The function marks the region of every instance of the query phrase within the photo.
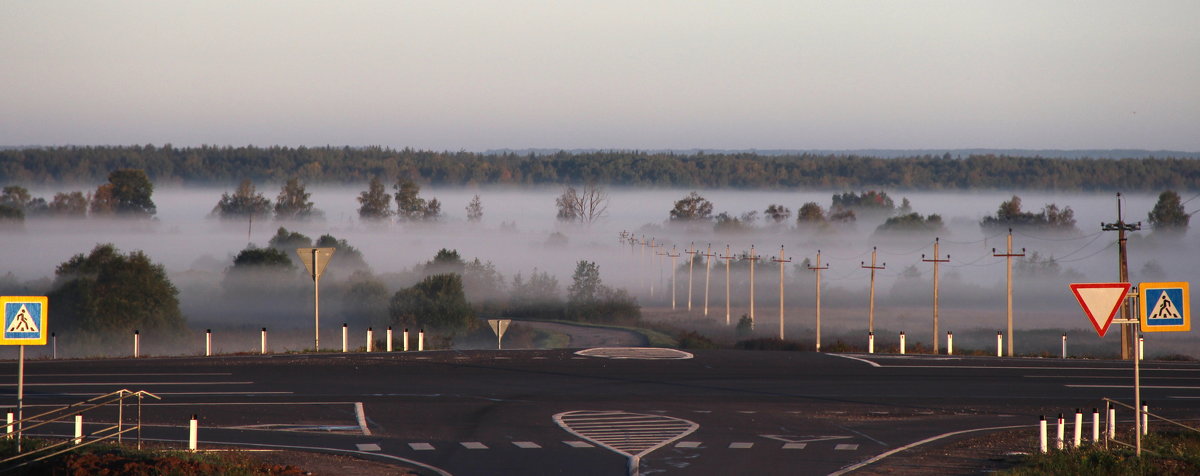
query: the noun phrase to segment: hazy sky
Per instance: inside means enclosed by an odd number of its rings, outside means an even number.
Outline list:
[[[194,1],[0,1],[0,145],[116,144],[235,145],[378,145],[455,150],[539,147],[584,148],[1137,148],[1200,151],[1200,1],[727,1]]]

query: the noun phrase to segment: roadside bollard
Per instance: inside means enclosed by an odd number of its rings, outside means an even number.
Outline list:
[[[386,333],[386,352],[393,352],[393,330],[391,326],[388,326]]]
[[[373,352],[373,328],[369,327],[366,334],[366,352]]]
[[[1100,428],[1099,413],[1097,408],[1093,408],[1092,423],[1092,440],[1093,444],[1098,444],[1100,437]]]
[[[1116,409],[1109,407],[1108,424],[1108,439],[1115,439],[1116,428],[1116,424],[1115,420],[1116,416]]]
[[[1147,402],[1143,401],[1142,404],[1142,435],[1148,435],[1148,421],[1149,423],[1148,415],[1148,406]]]
[[[197,451],[198,447],[198,417],[194,413],[189,423],[189,430],[188,451]]]
[[[1062,342],[1062,357],[1060,358],[1066,359],[1067,357],[1067,335],[1064,333],[1061,338]]]
[[[906,348],[905,350],[906,344],[906,337],[904,332],[902,331],[899,336],[900,342],[900,344],[899,348],[900,354],[905,354]]]
[[[1138,342],[1138,360],[1144,360],[1144,335],[1139,335]]]
[[[140,352],[140,334],[139,330],[134,330],[133,357],[138,359]]]
[[[342,329],[342,352],[344,353],[348,352],[348,326],[345,322]]]
[[[1003,345],[1003,335],[1001,331],[997,331],[996,340],[996,357],[1002,357],[1003,355],[1002,351]]]
[[[6,418],[6,438],[11,438],[11,434],[13,433],[13,427],[14,415],[12,412],[8,412]]]
[[[1065,431],[1065,420],[1064,415],[1060,413],[1058,417],[1057,424],[1057,434],[1056,449],[1060,450],[1064,449]]]
[[[424,340],[425,334],[423,329],[420,329],[418,335],[418,340],[417,351],[420,352],[424,350]]]
[[[206,329],[205,356],[211,356],[212,333],[211,329]]]
[[[405,328],[402,334],[402,349],[405,353],[409,351],[409,329]]]
[[[83,427],[83,417],[80,413],[75,416],[75,424],[74,433],[73,444],[77,445],[82,443]]]
[[[953,355],[953,333],[949,331],[947,333],[947,355]]]
[[[265,355],[268,351],[268,341],[267,328],[263,327],[261,330],[260,346],[261,350],[261,354]]]
[[[875,341],[874,334],[873,332],[869,332],[868,337],[868,350],[870,354],[874,354],[874,345]]]
[[[51,334],[52,348],[52,359],[57,359],[57,340],[56,333],[52,332]]]
[[[1077,408],[1075,410],[1075,447],[1078,448],[1084,441],[1084,411]]]
[[[1044,454],[1048,452],[1048,442],[1047,423],[1046,419],[1044,415],[1040,416],[1039,430],[1040,452]]]

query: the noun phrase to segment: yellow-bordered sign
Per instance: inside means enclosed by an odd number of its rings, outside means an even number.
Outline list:
[[[0,312],[3,312],[3,333],[0,337],[0,345],[45,345],[47,341],[48,299],[44,296],[1,296],[0,301]]]
[[[1190,309],[1189,282],[1161,282],[1157,283],[1139,283],[1140,318],[1141,330],[1145,332],[1190,331]]]

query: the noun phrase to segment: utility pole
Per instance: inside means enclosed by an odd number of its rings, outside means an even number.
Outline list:
[[[676,282],[676,277],[678,273],[676,259],[680,256],[679,252],[675,251],[675,246],[673,246],[671,251],[668,251],[667,254],[671,259],[672,276],[671,283],[672,288],[671,293],[672,310],[676,310],[676,291],[677,287]]]
[[[1013,315],[1012,270],[1012,257],[1025,257],[1025,249],[1021,248],[1021,253],[1017,254],[1013,254],[1012,241],[1012,229],[1009,227],[1007,238],[1007,245],[1005,254],[997,254],[995,248],[993,248],[993,255],[996,257],[1006,257],[1007,299],[1007,357],[1014,357]]]
[[[1137,231],[1141,229],[1140,221],[1135,224],[1128,224],[1123,221],[1121,195],[1117,192],[1117,209],[1118,217],[1116,223],[1101,223],[1102,231],[1118,231],[1119,257],[1119,282],[1128,282],[1127,247],[1126,231]],[[1122,359],[1137,359],[1137,353],[1135,349],[1136,342],[1135,332],[1130,332],[1127,325],[1121,325],[1121,349]],[[1130,320],[1131,306],[1128,300],[1125,300],[1121,308],[1122,320]]]
[[[939,249],[939,238],[935,238],[933,254],[933,258],[927,260],[922,253],[922,261],[927,262],[932,262],[934,271],[933,278],[933,333],[932,348],[935,355],[939,353],[938,316],[939,292],[939,263],[950,262],[950,256],[947,254],[945,259],[938,259]]]
[[[749,303],[749,315],[751,323],[751,329],[754,329],[755,323],[755,262],[760,259],[755,253],[754,245],[752,245],[748,256],[742,259],[750,260]]]
[[[657,257],[659,273],[659,282],[660,288],[663,283],[663,268],[664,261],[662,257],[670,253],[666,251],[658,251],[654,253]],[[665,248],[665,244],[660,243],[657,247],[661,249]]]
[[[785,315],[784,306],[784,263],[791,262],[791,259],[785,259],[784,251],[784,247],[781,245],[779,256],[777,259],[772,259],[773,262],[779,263],[779,311],[780,315],[779,334],[779,339],[784,340]]]
[[[815,294],[816,326],[815,349],[819,353],[821,344],[821,294],[820,290],[821,280],[820,276],[822,270],[828,269],[829,265],[821,266],[821,253],[818,249],[816,256],[816,261],[815,266],[809,265],[808,269],[814,271],[816,276],[815,289]]]
[[[708,316],[709,291],[711,268],[711,258],[715,256],[711,251],[711,243],[709,243],[707,247],[707,251],[702,255],[706,257],[706,279],[705,284],[704,307],[704,316]]]
[[[868,329],[869,335],[873,334],[874,326],[875,294],[875,279],[877,270],[886,269],[886,263],[876,266],[877,248],[873,246],[870,266],[865,265],[865,262],[860,262],[860,267],[866,269],[870,269],[869,315]]]
[[[698,251],[695,247],[694,242],[691,242],[689,249],[685,253],[689,254],[689,268],[688,281],[687,304],[687,309],[690,313],[692,309],[692,299],[693,283],[692,279],[694,264],[694,259]]]
[[[734,257],[731,253],[730,246],[731,245],[727,244],[725,256],[720,256],[721,259],[725,260],[726,264],[726,301],[725,299],[726,307],[726,324],[727,326],[731,324],[730,302],[731,297],[730,286],[730,266],[731,262]]]

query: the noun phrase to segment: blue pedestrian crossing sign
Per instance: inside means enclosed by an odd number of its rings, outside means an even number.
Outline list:
[[[45,345],[47,341],[47,331],[48,301],[46,296],[1,296],[0,301],[0,309],[3,313],[3,334],[0,338],[0,345]]]
[[[1158,283],[1141,283],[1139,287],[1141,331],[1145,332],[1190,331],[1190,319],[1189,315],[1190,303],[1188,282],[1162,282]]]

